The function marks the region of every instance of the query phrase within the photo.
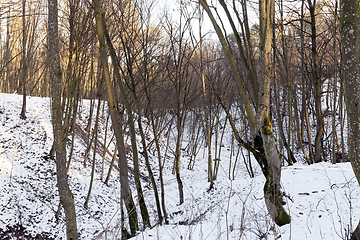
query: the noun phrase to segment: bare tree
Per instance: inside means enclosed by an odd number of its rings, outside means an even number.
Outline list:
[[[312,1],[313,0],[308,0],[309,7],[311,19],[311,41],[312,63],[312,69],[313,83],[315,91],[315,109],[316,111],[317,129],[315,141],[315,157],[314,162],[318,162],[322,161],[323,155],[322,141],[322,137],[324,130],[324,122],[323,115],[321,107],[322,91],[322,84],[320,76],[319,67],[319,59],[317,45],[317,37],[316,18],[315,14],[316,0]]]
[[[62,74],[60,66],[59,46],[58,29],[58,9],[57,0],[48,0],[48,38],[50,66],[50,77],[52,84],[52,96],[51,100],[53,129],[56,155],[56,162],[57,178],[60,202],[65,211],[67,234],[67,238],[75,240],[78,238],[75,207],[74,198],[69,187],[67,179],[66,160],[66,138],[64,138],[63,112],[61,105],[61,98],[62,84],[61,80]]]
[[[190,71],[190,60],[194,52],[190,47],[188,39],[185,35],[189,29],[190,20],[184,19],[184,14],[182,10],[181,11],[178,25],[177,25],[169,19],[166,22],[166,26],[165,30],[168,38],[169,43],[168,54],[166,54],[166,73],[169,83],[171,96],[172,112],[174,114],[176,127],[175,140],[175,146],[173,172],[176,176],[179,192],[179,202],[181,205],[184,201],[183,181],[182,183],[180,168],[181,162],[181,156],[182,140],[185,128],[185,121],[187,117],[187,110],[191,96],[190,92],[191,90],[191,79],[192,77]]]
[[[260,67],[258,97],[257,104],[255,105],[256,115],[251,105],[249,95],[244,86],[243,80],[235,63],[234,56],[227,41],[212,12],[208,4],[205,0],[200,0],[201,4],[207,13],[213,25],[231,69],[237,87],[246,110],[247,117],[250,127],[253,140],[253,152],[259,164],[266,179],[264,190],[265,201],[271,217],[279,226],[286,224],[290,222],[290,218],[281,204],[280,200],[281,196],[280,189],[281,163],[279,155],[276,146],[269,114],[270,86],[271,80],[271,48],[273,33],[274,10],[275,2],[272,0],[259,0],[260,12]],[[227,13],[227,17],[232,26],[233,32],[237,39],[239,49],[242,49],[242,41],[238,35],[233,19],[227,8],[226,4],[223,0],[221,4]],[[237,8],[234,4],[232,8]]]
[[[106,29],[105,22],[102,15],[100,1],[98,0],[93,0],[95,14],[97,33],[99,41],[100,47],[100,56],[104,72],[103,73],[104,78],[106,85],[108,99],[108,103],[112,121],[112,123],[115,134],[118,152],[119,152],[119,159],[120,177],[122,197],[124,199],[126,208],[129,216],[130,229],[132,235],[135,235],[136,231],[139,230],[136,210],[134,202],[132,196],[129,183],[128,176],[128,170],[126,154],[124,142],[122,125],[122,121],[117,110],[116,102],[115,102],[113,85],[110,78],[110,74],[108,62],[108,58],[106,49],[105,36]]]
[[[27,77],[26,50],[26,40],[27,42],[26,33],[26,22],[25,18],[26,10],[26,0],[23,0],[22,5],[22,36],[23,34],[22,43],[22,85],[23,97],[23,101],[22,108],[20,116],[21,119],[26,119],[26,85]]]

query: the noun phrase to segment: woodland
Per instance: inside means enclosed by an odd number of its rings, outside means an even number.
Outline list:
[[[18,118],[24,122],[29,116],[29,97],[50,98],[52,141],[42,158],[54,163],[58,204],[54,216],[63,218],[66,239],[82,239],[78,221],[77,207],[69,181],[71,169],[81,160],[81,168],[91,171],[83,207],[87,210],[91,204],[92,187],[100,167],[102,184],[108,185],[116,170],[121,193],[117,195],[120,205],[120,233],[116,239],[126,239],[138,236],[140,232],[158,225],[168,225],[173,214],[168,212],[163,172],[168,166],[176,180],[176,201],[179,206],[186,203],[183,174],[186,169],[194,175],[202,175],[207,181],[207,192],[216,191],[218,173],[224,157],[225,138],[231,138],[231,152],[237,152],[235,166],[240,153],[249,178],[259,175],[264,179],[261,189],[268,219],[276,228],[291,224],[292,217],[285,205],[290,198],[282,188],[281,169],[300,163],[305,166],[323,163],[338,164],[350,161],[356,180],[360,182],[360,71],[360,40],[360,0],[288,0],[178,1],[166,4],[152,0],[17,0],[0,0],[0,91],[4,97],[16,94],[22,96]],[[360,225],[348,229],[341,239],[360,239]],[[197,161],[202,152],[204,156],[205,171],[197,171]],[[78,154],[76,139],[82,137],[85,147]],[[152,205],[148,200],[144,191],[148,186],[151,190]],[[83,116],[84,100],[88,106],[87,118]],[[6,105],[2,103],[0,114],[5,118]],[[2,154],[6,154],[6,140],[2,141]],[[230,166],[227,173],[230,179],[235,177]],[[195,223],[180,221],[184,225],[191,225]],[[268,239],[265,233],[257,239]],[[106,155],[112,156],[109,161],[104,161]],[[0,237],[6,237],[4,229]]]

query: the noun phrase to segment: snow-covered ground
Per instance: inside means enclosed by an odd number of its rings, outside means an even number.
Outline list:
[[[282,185],[287,197],[285,206],[291,217],[291,223],[280,228],[273,224],[267,213],[262,190],[265,180],[255,162],[252,161],[256,177],[250,179],[241,153],[235,166],[235,155],[231,156],[231,130],[227,130],[224,137],[220,166],[214,189],[208,192],[206,151],[201,149],[197,156],[193,170],[187,170],[189,156],[183,151],[181,176],[184,184],[185,201],[183,205],[178,204],[179,199],[176,179],[172,172],[172,157],[170,153],[165,163],[164,173],[166,208],[169,215],[169,225],[157,225],[138,234],[134,239],[209,239],[329,239],[346,239],[347,234],[355,227],[360,219],[360,189],[354,176],[350,163],[340,163],[335,165],[325,162],[308,166],[302,163],[301,155],[296,155],[299,162],[282,170]],[[50,116],[50,100],[46,98],[27,97],[27,120],[20,120],[21,101],[22,96],[10,94],[0,94],[0,239],[21,239],[10,232],[20,229],[33,239],[38,234],[37,239],[65,239],[65,224],[63,211],[57,223],[55,216],[59,202],[56,181],[55,162],[47,157],[52,145],[53,138]],[[83,206],[87,194],[90,178],[93,151],[91,151],[86,169],[83,155],[86,145],[81,129],[85,129],[89,112],[89,101],[83,101],[77,123],[79,129],[76,135],[69,176],[70,185],[75,198],[78,228],[80,239],[120,239],[121,216],[120,205],[120,186],[117,169],[114,168],[108,187],[100,178],[101,174],[102,149],[96,156],[96,175],[88,209]],[[143,159],[141,157],[142,184],[147,205],[154,225],[156,221],[155,201]],[[105,158],[104,180],[107,173],[115,145],[111,144]],[[99,132],[99,143],[104,143],[106,115],[101,118]],[[158,177],[156,151],[150,151],[154,173]],[[111,127],[108,126],[107,145],[112,136]],[[69,152],[71,145],[71,136],[67,144]],[[188,138],[184,137],[184,147]],[[129,164],[131,169],[131,159],[129,154]],[[231,181],[228,175],[231,168]],[[136,200],[135,188],[132,191]],[[166,143],[164,138],[163,149]]]

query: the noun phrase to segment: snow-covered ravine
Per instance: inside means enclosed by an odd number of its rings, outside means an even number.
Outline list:
[[[196,159],[193,170],[187,170],[189,156],[183,151],[181,176],[184,184],[185,201],[183,205],[178,204],[179,199],[176,179],[172,172],[172,156],[170,152],[164,167],[165,196],[169,225],[155,225],[157,215],[151,184],[146,177],[148,174],[141,157],[142,183],[146,202],[152,219],[153,228],[140,232],[134,239],[259,239],[346,239],[347,234],[356,226],[360,218],[360,190],[349,163],[332,164],[325,162],[308,166],[302,163],[301,155],[296,155],[299,162],[291,166],[282,167],[282,185],[285,192],[285,208],[290,214],[292,223],[279,228],[274,225],[267,213],[263,197],[262,188],[265,180],[254,160],[255,178],[249,178],[241,153],[235,168],[233,181],[229,179],[231,133],[230,129],[225,133],[219,170],[214,189],[208,192],[206,151],[201,150]],[[55,162],[47,157],[52,145],[53,138],[50,116],[50,100],[46,98],[27,97],[27,120],[20,120],[22,96],[11,94],[0,94],[0,239],[21,239],[10,232],[21,229],[29,239],[65,239],[65,224],[63,211],[56,222],[55,214],[58,208],[59,200],[56,183]],[[69,183],[75,198],[78,229],[81,239],[120,239],[121,216],[120,209],[120,186],[117,169],[113,168],[112,177],[107,187],[100,178],[101,170],[102,150],[96,156],[96,174],[88,208],[83,207],[89,185],[93,152],[91,151],[87,166],[84,169],[84,154],[86,144],[78,131],[75,139],[74,150],[69,173]],[[83,131],[86,127],[89,110],[89,101],[83,100],[77,124]],[[99,142],[104,143],[106,115],[100,119]],[[156,180],[158,179],[157,155],[150,155]],[[106,153],[104,175],[106,177],[111,159],[111,155]],[[235,156],[231,156],[231,177],[234,164]],[[107,141],[113,136],[109,125]],[[110,154],[115,150],[112,143],[109,147]],[[132,191],[136,201],[136,191],[133,187]],[[69,137],[68,152],[71,145],[71,137]],[[132,167],[130,156],[128,166]],[[183,137],[185,147],[187,137]],[[132,174],[130,180],[133,186]],[[141,146],[139,137],[138,146]],[[155,154],[156,150],[149,153]]]

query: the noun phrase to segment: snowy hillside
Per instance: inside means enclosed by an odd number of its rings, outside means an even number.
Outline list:
[[[262,188],[265,180],[254,159],[253,164],[256,177],[250,178],[242,156],[246,157],[248,153],[240,154],[236,164],[234,155],[230,157],[231,151],[231,129],[225,133],[219,170],[214,189],[207,191],[209,187],[207,180],[207,160],[202,149],[197,156],[193,170],[187,170],[189,158],[184,148],[181,163],[181,176],[184,184],[185,200],[184,204],[178,205],[179,198],[176,177],[172,173],[173,157],[169,151],[164,167],[164,174],[166,207],[169,215],[169,224],[161,226],[157,225],[138,234],[134,239],[196,239],[291,239],[295,240],[308,239],[346,239],[348,233],[357,226],[360,216],[360,189],[352,171],[350,163],[340,163],[335,165],[328,163],[305,165],[301,156],[297,155],[299,163],[282,169],[282,184],[285,191],[286,210],[291,214],[291,223],[280,228],[274,225],[268,215],[264,201]],[[58,208],[59,200],[57,188],[55,163],[48,155],[51,148],[53,139],[50,115],[50,100],[46,98],[27,97],[27,120],[20,120],[21,95],[0,94],[0,239],[66,239],[64,215],[62,211],[57,222],[55,215]],[[103,149],[99,150],[96,155],[96,175],[88,208],[83,207],[89,187],[93,150],[84,168],[84,154],[86,146],[86,138],[85,129],[89,112],[89,101],[83,100],[78,118],[72,158],[68,178],[72,192],[75,198],[78,229],[81,239],[120,239],[121,221],[120,186],[117,167],[114,167],[108,186],[104,184],[114,150],[114,144],[110,144],[106,154],[102,181],[101,172]],[[146,169],[145,163],[141,162],[142,182],[145,198],[154,225],[157,214],[155,210],[155,201]],[[105,142],[105,126],[107,114],[100,119],[99,134],[99,146]],[[158,174],[155,151],[150,151],[155,176],[158,181]],[[107,145],[113,134],[109,124],[108,128]],[[71,137],[68,139],[68,153],[71,146]],[[132,192],[136,200],[136,191],[133,186]],[[130,170],[132,165],[128,154]],[[133,184],[132,174],[129,181]],[[15,234],[26,236],[21,238]]]

